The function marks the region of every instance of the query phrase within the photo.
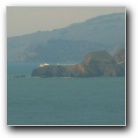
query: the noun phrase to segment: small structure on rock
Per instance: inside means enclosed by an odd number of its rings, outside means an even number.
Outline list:
[[[40,67],[44,67],[50,65],[47,63],[43,63],[38,66]]]

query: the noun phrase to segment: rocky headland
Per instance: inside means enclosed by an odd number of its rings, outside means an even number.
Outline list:
[[[114,55],[113,56],[108,53],[109,52],[104,51],[100,51],[92,52],[88,53],[84,59],[80,64],[68,65],[48,65],[34,69],[32,73],[32,77],[45,77],[43,78],[50,77],[89,77],[108,76],[125,76],[125,50],[124,48],[120,48],[116,50]]]

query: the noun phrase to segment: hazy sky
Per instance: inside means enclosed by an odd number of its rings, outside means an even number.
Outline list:
[[[49,31],[54,29],[61,28],[65,27],[73,23],[80,22],[82,22],[90,18],[95,17],[101,15],[107,14],[120,12],[124,12],[126,8],[122,7],[7,7],[7,36],[16,36],[31,33],[38,31]]]

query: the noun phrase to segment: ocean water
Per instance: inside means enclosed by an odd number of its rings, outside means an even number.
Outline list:
[[[8,77],[7,80],[7,124],[10,125],[125,125],[125,77],[106,77],[84,78],[33,78],[29,76],[29,73],[34,66],[35,65],[28,67],[28,72],[22,72],[18,75],[24,74],[23,73],[29,77],[24,78],[18,78]],[[8,76],[10,76],[12,70],[16,67],[8,68]],[[13,73],[12,71],[12,75],[19,71]]]

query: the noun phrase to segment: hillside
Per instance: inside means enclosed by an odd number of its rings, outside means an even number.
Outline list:
[[[57,29],[56,29],[52,31],[42,31],[44,32],[39,31],[34,33],[21,36],[11,37],[10,36],[7,40],[7,48],[8,54],[7,52],[9,62],[34,62],[63,63],[78,63],[82,61],[87,53],[91,51],[104,50],[111,52],[115,49],[119,47],[124,47],[125,45],[125,13],[114,13],[116,14],[104,15],[93,18],[90,19],[84,22],[78,23],[73,24],[65,28]]]

